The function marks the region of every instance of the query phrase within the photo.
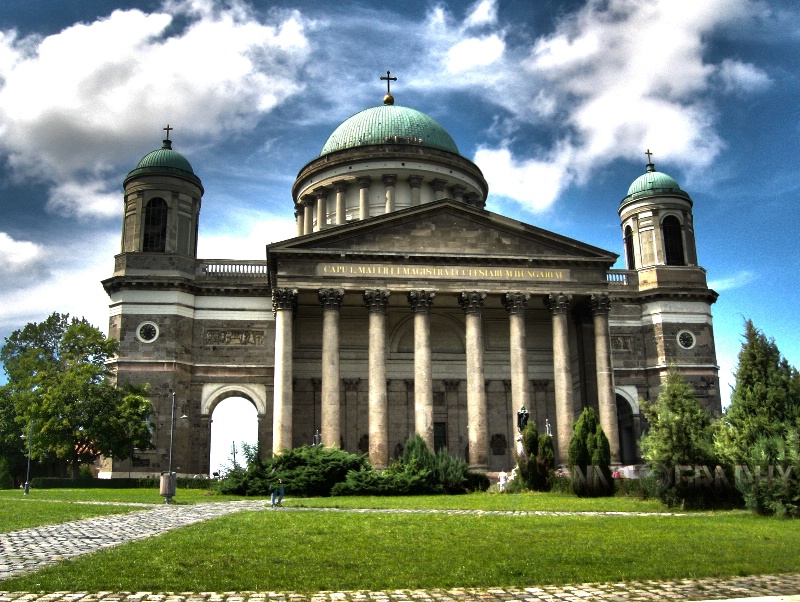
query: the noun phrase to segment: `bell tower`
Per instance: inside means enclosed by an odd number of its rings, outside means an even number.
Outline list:
[[[198,225],[203,187],[187,159],[173,149],[169,134],[172,128],[167,125],[162,147],[145,155],[124,180],[124,210],[121,253],[141,253],[172,254],[196,258]]]

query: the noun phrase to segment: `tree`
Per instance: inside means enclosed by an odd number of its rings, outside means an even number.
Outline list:
[[[39,459],[55,456],[72,464],[73,474],[77,476],[80,462],[89,463],[101,455],[126,459],[134,447],[147,448],[150,444],[150,431],[145,419],[152,410],[143,387],[117,387],[106,362],[117,350],[117,344],[85,320],[54,313],[41,323],[30,323],[7,338],[0,354],[8,380],[0,392],[0,399],[4,406],[0,412],[5,432],[14,431],[7,423],[12,417],[18,432],[33,430],[32,457]]]
[[[554,476],[554,450],[551,437],[545,434],[539,435],[535,421],[529,420],[522,434],[523,453],[517,455],[517,464],[520,477],[527,488],[536,491],[550,491]]]
[[[611,454],[608,440],[593,409],[587,406],[574,424],[572,437],[570,441],[568,451],[569,467],[572,479],[573,490],[579,497],[595,497],[614,494],[614,486],[610,469]]]
[[[662,390],[655,403],[640,402],[645,417],[650,425],[649,430],[640,440],[642,455],[659,484],[658,495],[663,502],[673,506],[702,505],[713,500],[724,499],[726,491],[718,490],[706,477],[713,472],[716,476],[712,440],[711,415],[697,400],[693,389],[674,367],[670,367]]]
[[[731,397],[731,404],[719,422],[715,443],[719,455],[734,464],[743,462],[753,446],[760,438],[780,436],[788,429],[796,428],[800,419],[800,374],[781,354],[775,342],[754,326],[751,320],[746,320],[744,340],[739,354],[735,385]]]

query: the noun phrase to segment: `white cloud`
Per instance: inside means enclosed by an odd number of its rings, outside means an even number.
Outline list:
[[[497,9],[496,0],[479,0],[472,8],[464,22],[464,28],[470,28],[495,23],[497,19]]]
[[[96,217],[116,217],[120,215],[122,206],[122,196],[117,192],[108,192],[109,187],[105,182],[97,181],[86,182],[66,181],[54,186],[50,191],[47,207],[48,210],[64,216],[84,218]]]
[[[451,73],[459,73],[477,67],[484,67],[492,64],[502,57],[505,46],[504,42],[496,35],[491,35],[483,38],[470,38],[460,41],[451,47],[447,54],[446,69]]]
[[[4,232],[0,232],[0,266],[0,274],[9,274],[28,269],[40,261],[44,256],[44,251],[42,246],[30,241],[16,240]]]
[[[745,63],[731,59],[724,59],[720,65],[718,72],[721,81],[726,92],[734,92],[738,91],[747,92],[759,92],[768,88],[772,83],[771,78],[762,70],[750,63]]]
[[[257,20],[243,5],[233,1],[225,10],[210,1],[166,3],[159,12],[148,14],[138,10],[118,10],[95,22],[75,24],[58,33],[42,38],[19,39],[13,32],[0,32],[0,147],[19,178],[35,177],[46,183],[58,183],[51,196],[51,207],[64,214],[109,216],[98,182],[130,158],[131,151],[152,144],[153,128],[168,122],[185,132],[184,139],[208,140],[251,128],[260,117],[302,90],[298,75],[310,52],[301,15],[292,12],[268,23]],[[69,210],[65,205],[79,188],[94,190],[96,202]],[[188,25],[178,25],[188,13]]]
[[[709,288],[719,292],[740,288],[749,284],[758,278],[754,272],[748,270],[744,270],[738,272],[731,276],[711,281],[708,284]]]
[[[229,220],[224,231],[219,230],[207,234],[201,233],[198,243],[198,256],[207,259],[231,259],[254,260],[265,259],[265,245],[296,236],[296,223],[294,219],[289,217],[276,217],[262,214],[255,217],[252,211],[245,213],[228,215]]]

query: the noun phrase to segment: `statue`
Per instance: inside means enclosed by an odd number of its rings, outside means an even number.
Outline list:
[[[545,424],[546,435],[552,437],[551,425],[550,425],[548,417],[547,419],[546,417]]]
[[[527,425],[529,417],[529,413],[523,404],[517,415],[517,424],[519,432],[522,433]]]

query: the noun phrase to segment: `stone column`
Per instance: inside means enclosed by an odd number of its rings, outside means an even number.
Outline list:
[[[533,409],[530,404],[528,369],[527,360],[527,342],[526,337],[525,314],[529,294],[520,292],[510,292],[503,295],[501,299],[509,315],[510,341],[511,394],[513,411],[511,416],[512,432],[515,436],[517,432],[516,423],[516,413],[523,405],[532,415]]]
[[[346,192],[348,188],[348,184],[345,182],[335,182],[336,198],[336,225],[346,224]]]
[[[296,208],[294,213],[295,215],[297,227],[297,236],[302,236],[304,233],[304,212],[301,205],[299,208]]]
[[[547,295],[545,302],[552,315],[554,377],[556,409],[558,463],[566,466],[568,462],[568,449],[573,430],[573,423],[575,419],[573,388],[570,359],[568,323],[568,314],[572,296],[559,293]]]
[[[328,190],[324,188],[316,191],[317,225],[317,230],[320,231],[326,227],[327,223],[327,204]]]
[[[421,436],[430,450],[434,450],[433,409],[433,394],[431,364],[430,324],[430,308],[436,293],[421,290],[408,292],[408,299],[414,312],[414,362],[415,432]]]
[[[329,447],[339,447],[341,439],[340,359],[339,330],[339,311],[344,294],[342,289],[319,289],[318,296],[323,312],[322,355],[321,435],[322,444]]]
[[[616,399],[613,375],[611,364],[611,351],[609,325],[609,316],[611,301],[607,294],[591,295],[590,302],[594,327],[598,399],[599,415],[600,423],[609,441],[612,463],[620,463],[620,453],[618,423],[616,407]]]
[[[453,199],[459,202],[464,202],[464,193],[466,192],[466,188],[461,185],[455,185],[450,188]]]
[[[417,206],[421,204],[421,184],[423,180],[423,176],[412,175],[407,178],[411,189],[411,206]]]
[[[302,202],[304,210],[304,217],[303,221],[304,227],[304,234],[311,234],[313,231],[313,216],[315,200],[313,196],[307,196],[303,198]]]
[[[382,176],[385,188],[385,199],[386,197],[385,213],[390,213],[395,211],[395,187],[397,178],[396,174],[386,174]]]
[[[369,217],[369,191],[371,183],[371,177],[359,177],[357,180],[359,187],[359,219],[365,219]]]
[[[434,192],[434,199],[438,200],[442,199],[446,197],[446,181],[438,178],[431,181],[430,184]]]
[[[467,397],[469,462],[470,469],[488,472],[488,415],[484,376],[484,354],[481,317],[483,303],[486,297],[485,293],[473,291],[460,293],[459,301],[465,313],[466,330]]]
[[[274,386],[273,421],[273,454],[280,454],[283,450],[292,448],[292,422],[293,400],[292,388],[293,380],[293,342],[292,323],[293,313],[297,300],[297,289],[273,289],[272,298],[272,305],[275,316],[275,355]]]
[[[364,294],[364,300],[369,312],[369,453],[369,460],[375,468],[385,468],[389,462],[388,409],[386,369],[386,344],[385,319],[389,296],[389,291],[383,290],[367,290]]]

